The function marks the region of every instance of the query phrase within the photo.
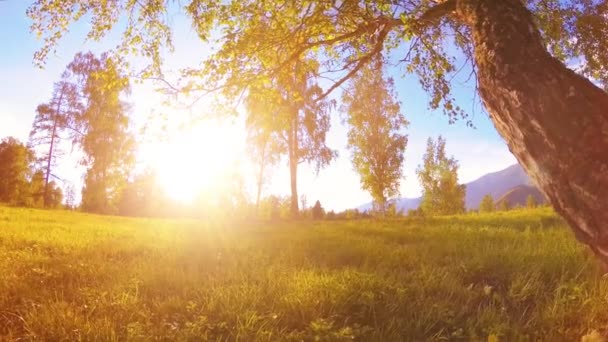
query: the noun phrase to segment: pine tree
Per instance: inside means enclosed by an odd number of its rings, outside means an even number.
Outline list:
[[[61,81],[55,83],[53,93],[51,100],[47,103],[39,105],[36,110],[36,114],[30,135],[29,141],[29,145],[35,148],[45,149],[38,161],[44,169],[43,205],[46,207],[51,206],[51,197],[53,189],[50,185],[51,178],[55,176],[52,172],[57,163],[57,159],[63,154],[60,144],[64,141],[77,139],[79,132],[75,128],[77,117],[81,114],[82,108],[78,98],[78,92],[75,84],[67,80],[68,74],[64,71]]]
[[[314,220],[318,220],[323,219],[325,215],[325,211],[321,205],[320,201],[318,200],[317,200],[312,208],[312,216]]]

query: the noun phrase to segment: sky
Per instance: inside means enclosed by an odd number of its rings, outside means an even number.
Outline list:
[[[140,168],[151,167],[159,170],[168,188],[173,188],[176,197],[197,186],[206,189],[215,177],[234,164],[234,159],[245,159],[242,120],[232,118],[221,124],[197,121],[196,126],[185,119],[209,116],[205,101],[188,110],[163,105],[164,96],[153,91],[159,86],[149,81],[133,84],[131,96],[127,99],[132,105],[130,114],[135,128],[161,126],[162,122],[153,119],[153,113],[165,113],[170,123],[186,123],[184,130],[174,134],[169,141],[158,141],[153,133],[141,139],[138,159]],[[30,21],[24,13],[30,1],[9,0],[0,2],[0,41],[2,45],[0,52],[0,137],[13,136],[26,143],[37,105],[49,100],[52,94],[52,87],[75,54],[80,51],[104,52],[116,45],[119,38],[118,32],[112,32],[100,42],[85,41],[88,26],[86,20],[71,26],[70,31],[60,42],[56,52],[49,57],[43,70],[33,64],[33,54],[42,44],[29,30]],[[464,82],[467,75],[457,77],[453,85],[453,90],[460,105],[474,114],[473,121],[475,129],[467,127],[463,120],[451,125],[442,113],[430,111],[427,106],[428,97],[413,76],[405,76],[398,66],[388,70],[395,80],[404,115],[410,123],[406,130],[408,143],[405,153],[404,174],[400,189],[402,197],[418,197],[422,192],[414,171],[422,160],[427,138],[442,135],[447,139],[447,152],[460,162],[459,179],[464,184],[487,173],[500,170],[516,163],[515,159],[487,116],[475,102],[473,84]],[[355,207],[371,201],[371,197],[360,188],[360,181],[350,162],[350,153],[346,148],[347,127],[342,124],[342,114],[336,111],[332,115],[332,125],[326,144],[338,151],[339,157],[317,175],[312,168],[304,166],[299,169],[298,192],[304,195],[309,206],[319,199],[326,210],[341,210]],[[210,52],[208,47],[199,40],[185,16],[176,9],[170,13],[175,41],[175,53],[166,56],[165,68],[169,74],[181,67],[197,65]],[[79,155],[73,154],[57,169],[57,174],[68,183],[80,188],[84,170],[77,162]],[[265,194],[289,195],[289,175],[286,163],[282,163],[272,172],[271,183],[265,190]],[[219,140],[225,147],[218,153]],[[196,185],[186,181],[198,178]]]

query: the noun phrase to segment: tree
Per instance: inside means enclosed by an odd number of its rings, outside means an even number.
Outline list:
[[[223,178],[219,179],[217,187],[211,192],[215,193],[212,203],[215,207],[214,211],[216,215],[220,214],[227,218],[243,218],[247,216],[249,205],[248,197],[245,191],[245,187],[243,174],[239,170],[238,161],[235,161],[231,171],[224,173]]]
[[[451,215],[465,212],[465,185],[458,184],[458,162],[452,157],[448,159],[445,149],[446,143],[445,139],[439,136],[436,143],[430,137],[427,141],[427,147],[426,152],[423,157],[423,164],[418,167],[416,171],[423,190],[422,201],[420,206],[425,214],[438,215]]]
[[[61,81],[55,83],[53,93],[51,100],[47,103],[39,105],[36,110],[36,114],[30,135],[29,144],[34,147],[46,147],[45,151],[39,159],[45,169],[44,174],[44,184],[42,197],[44,207],[51,206],[51,197],[53,189],[50,185],[52,175],[52,168],[56,165],[57,159],[63,152],[59,149],[59,142],[70,137],[74,138],[78,132],[74,129],[75,121],[81,110],[77,95],[76,85],[66,80],[67,74],[63,73]],[[63,135],[67,130],[70,135],[68,136]]]
[[[49,208],[60,208],[63,198],[63,192],[61,188],[55,181],[51,181],[48,186],[48,200],[46,205],[45,206]]]
[[[121,96],[129,92],[129,79],[119,71],[116,63],[105,54],[98,58],[91,53],[78,53],[68,67],[67,76],[74,80],[78,90],[78,95],[82,102],[82,111],[78,116],[75,123],[82,134],[77,141],[85,155],[83,162],[87,167],[82,195],[82,210],[100,213],[112,213],[116,212],[121,190],[125,183],[133,161],[134,139],[129,132],[129,118],[126,113],[127,105],[122,101]]]
[[[210,55],[203,67],[184,70],[183,76],[194,77],[180,89],[207,91],[215,86],[224,89],[227,96],[234,97],[239,89],[282,69],[287,62],[301,56],[314,56],[324,68],[319,73],[327,79],[335,76],[321,96],[326,96],[341,85],[379,53],[408,50],[402,59],[405,71],[418,76],[423,89],[430,94],[430,108],[442,108],[451,120],[467,115],[455,103],[449,86],[462,60],[468,61],[481,98],[492,121],[520,163],[556,209],[569,223],[578,239],[587,244],[604,263],[608,264],[608,213],[604,199],[608,178],[605,168],[608,163],[608,140],[604,139],[608,118],[608,94],[584,77],[591,77],[604,87],[608,86],[608,61],[604,2],[580,0],[532,0],[358,1],[322,2],[303,0],[283,2],[279,7],[271,1],[239,1],[192,0],[184,7],[202,41],[207,42],[220,31],[223,38],[216,53]],[[172,43],[167,6],[162,2],[115,1],[93,3],[82,0],[55,1],[35,0],[27,13],[33,20],[32,31],[44,38],[44,44],[34,57],[41,64],[72,23],[89,13],[93,19],[89,36],[99,40],[118,22],[121,14],[128,17],[122,41],[117,50],[121,54],[142,54],[152,61],[143,74],[161,76],[161,51]],[[258,57],[270,50],[285,51],[280,62],[268,64]],[[587,63],[576,74],[562,63],[568,60],[583,60]]]
[[[50,186],[48,191],[45,184],[45,174],[43,170],[38,170],[34,172],[31,178],[29,186],[29,193],[30,197],[29,201],[28,206],[39,207],[45,207],[45,193],[50,194]],[[49,200],[48,202],[50,205],[50,196],[46,198]]]
[[[533,195],[529,194],[526,200],[526,207],[529,208],[536,208],[538,205],[536,199]]]
[[[267,139],[264,143],[269,144],[268,152],[270,160],[278,160],[280,154],[286,153],[290,172],[291,205],[290,210],[292,218],[297,217],[299,213],[297,183],[298,165],[305,162],[314,164],[317,173],[323,167],[327,166],[337,155],[335,151],[331,149],[325,144],[326,136],[330,126],[329,112],[333,106],[333,101],[316,101],[315,99],[322,90],[317,84],[312,83],[308,80],[314,72],[314,67],[304,62],[296,62],[292,71],[276,75],[265,83],[250,87],[247,103],[249,114],[248,122],[252,125],[263,131]]]
[[[166,195],[158,183],[156,174],[151,170],[146,170],[140,174],[136,175],[122,188],[117,206],[118,214],[125,216],[154,216],[158,217],[163,215],[167,205]]]
[[[271,196],[264,198],[260,201],[261,217],[271,220],[275,221],[280,219],[289,217],[290,211],[290,198],[279,197],[272,194]]]
[[[483,197],[479,207],[479,212],[491,212],[495,210],[495,206],[493,198],[490,194],[488,194]]]
[[[248,116],[246,121],[247,135],[247,148],[249,153],[249,157],[257,169],[256,172],[256,200],[255,205],[259,216],[261,213],[260,202],[264,187],[268,181],[270,173],[270,168],[278,162],[280,157],[284,152],[284,148],[277,130],[274,126],[274,119],[268,120],[264,115],[257,112],[262,109],[257,107],[255,102],[248,101],[250,111],[256,111],[257,114],[252,113]]]
[[[387,206],[387,208],[384,214],[386,217],[393,218],[404,216],[404,214],[402,210],[399,210],[395,202],[393,201],[391,201]]]
[[[325,215],[325,211],[321,205],[320,201],[318,200],[317,200],[312,208],[312,217],[314,220],[318,220],[323,219]]]
[[[300,205],[302,206],[299,208],[303,211],[308,210],[307,199],[306,195],[302,194],[301,196],[300,194]]]
[[[66,208],[72,210],[76,208],[76,192],[75,188],[73,184],[69,184],[66,188],[65,204]]]
[[[511,205],[508,199],[504,199],[498,203],[498,210],[501,211],[507,211],[511,209]]]
[[[424,217],[424,213],[420,207],[413,209],[408,210],[407,216],[409,217],[413,217],[417,218]]]
[[[15,205],[26,205],[30,198],[29,180],[31,172],[30,166],[34,159],[34,154],[28,147],[12,137],[8,137],[0,140],[0,202],[3,202]]]
[[[395,100],[394,81],[383,77],[381,59],[377,59],[374,63],[362,69],[352,81],[342,97],[343,105],[342,109],[347,115],[347,122],[349,126],[348,139],[348,147],[352,152],[352,162],[355,169],[360,175],[362,188],[370,193],[374,201],[375,209],[385,215],[389,198],[399,195],[399,187],[403,174],[404,151],[407,144],[407,136],[400,132],[407,126],[408,122],[401,113],[399,101]]]

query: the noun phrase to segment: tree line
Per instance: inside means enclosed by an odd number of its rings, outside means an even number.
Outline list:
[[[79,208],[84,211],[104,214],[145,215],[166,211],[185,212],[168,199],[158,184],[155,173],[149,170],[135,174],[133,170],[136,141],[131,129],[126,99],[130,89],[129,78],[122,73],[117,62],[105,53],[98,57],[90,53],[78,53],[55,84],[49,101],[38,105],[27,145],[10,138],[3,140],[0,158],[3,168],[0,200],[11,204],[51,208],[60,207],[64,198],[60,178],[55,171],[69,150],[79,149],[84,155],[78,162],[86,168]],[[247,97],[247,140],[250,158],[257,164],[255,210],[267,217],[322,217],[324,212],[318,200],[313,210],[306,215],[304,202],[300,209],[297,186],[298,164],[312,162],[317,173],[337,157],[337,152],[326,145],[330,113],[335,107],[334,101],[311,101],[321,89],[306,76],[307,68],[314,68],[314,64],[302,63],[294,74],[250,91]],[[393,200],[398,194],[403,175],[404,154],[408,139],[404,131],[408,124],[395,93],[393,79],[383,77],[384,59],[378,58],[359,73],[344,91],[340,108],[349,129],[347,146],[351,153],[351,161],[360,178],[361,187],[372,195],[374,215],[384,216],[396,213]],[[421,209],[427,214],[452,214],[464,212],[464,187],[458,184],[456,160],[445,155],[445,140],[440,136],[436,143],[429,139],[424,161],[417,171],[424,191]],[[286,159],[290,172],[291,197],[287,201],[275,196],[262,198],[263,188],[273,167],[282,159]],[[247,206],[245,196],[230,188],[216,207]],[[74,206],[74,190],[71,186],[65,199],[68,208]],[[285,202],[289,203],[289,215],[282,209]]]
[[[13,137],[8,137],[1,140],[0,145],[0,202],[19,206],[40,207],[44,206],[54,208],[61,206],[63,198],[63,193],[60,186],[54,181],[45,182],[45,173],[41,170],[36,170],[31,167],[35,159],[35,155],[30,148]]]
[[[331,101],[312,101],[321,89],[315,84],[311,84],[310,78],[305,76],[299,77],[295,71],[300,71],[307,65],[315,72],[316,63],[299,63],[299,68],[278,79],[274,85],[270,81],[261,89],[256,88],[248,93],[248,145],[258,169],[256,205],[259,205],[263,187],[273,167],[286,155],[290,172],[290,216],[294,218],[299,216],[297,183],[298,165],[304,162],[313,163],[317,172],[330,163],[338,154],[326,145],[326,136],[329,129],[329,111],[335,103]],[[347,147],[351,154],[350,160],[360,179],[360,187],[370,193],[373,200],[372,213],[377,216],[386,216],[396,212],[394,200],[398,197],[401,183],[403,179],[404,155],[408,140],[405,130],[408,124],[394,89],[394,79],[384,76],[385,58],[380,55],[358,72],[342,93],[340,111],[345,117],[345,122],[348,128]],[[452,158],[447,158],[445,150],[446,140],[439,136],[436,143],[429,138],[423,165],[416,170],[423,189],[423,200],[421,208],[427,215],[446,215],[465,212],[464,202],[465,188],[458,183],[458,163]]]
[[[496,202],[492,196],[489,194],[483,197],[480,203],[478,211],[484,213],[499,211],[506,211],[517,207],[516,205],[514,208],[508,199],[501,199],[500,201]],[[530,209],[538,207],[540,205],[537,200],[534,196],[530,194],[526,198],[525,207]]]
[[[135,140],[129,129],[128,104],[123,100],[130,90],[129,79],[119,69],[117,63],[105,53],[98,57],[89,52],[77,54],[55,84],[49,101],[38,106],[27,144],[22,143],[13,138],[6,138],[3,143],[5,147],[0,164],[11,176],[2,178],[7,189],[2,200],[12,204],[53,208],[61,205],[63,197],[60,184],[65,181],[54,172],[69,148],[82,150],[83,156],[78,162],[86,168],[80,206],[85,211],[99,213],[115,213],[121,191],[133,163]],[[67,189],[66,200],[68,206],[74,205],[74,190],[66,184]]]

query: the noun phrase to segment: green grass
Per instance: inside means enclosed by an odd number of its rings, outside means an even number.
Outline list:
[[[608,280],[603,280],[592,256],[576,242],[567,227],[547,209],[424,220],[308,222],[269,224],[228,224],[182,220],[133,219],[96,216],[77,213],[0,207],[0,340],[140,340],[319,341],[358,340],[363,341],[486,340],[490,337],[508,341],[522,340],[575,341],[594,329],[603,332],[608,323]]]

